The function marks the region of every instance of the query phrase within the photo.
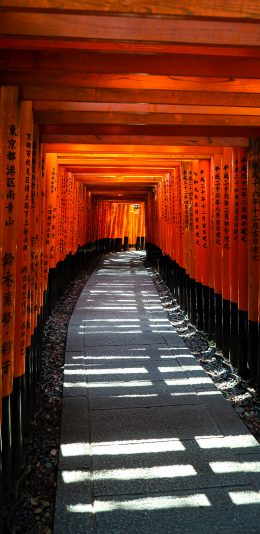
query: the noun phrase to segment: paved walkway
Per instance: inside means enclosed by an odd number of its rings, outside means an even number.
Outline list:
[[[78,301],[69,325],[65,369],[63,411],[55,524],[54,533],[93,534],[244,534],[260,534],[260,447],[228,403],[186,347],[169,322],[148,272],[142,265],[143,253],[129,252],[108,255],[89,279]]]

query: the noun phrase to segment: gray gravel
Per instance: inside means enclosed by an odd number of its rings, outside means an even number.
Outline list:
[[[257,395],[255,390],[250,383],[242,379],[239,375],[237,369],[233,368],[229,361],[225,359],[221,351],[217,349],[214,343],[208,340],[206,334],[198,330],[190,323],[188,318],[177,304],[168,287],[154,268],[148,265],[151,276],[159,294],[163,306],[166,311],[170,321],[192,353],[197,359],[213,381],[216,386],[229,401],[239,416],[247,426],[260,444],[260,403],[257,399]]]

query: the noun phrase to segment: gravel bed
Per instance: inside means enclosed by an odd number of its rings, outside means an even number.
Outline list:
[[[7,523],[6,534],[52,534],[54,513],[61,417],[64,358],[68,323],[78,298],[89,276],[99,263],[101,257],[97,257],[91,260],[87,271],[83,271],[69,284],[66,292],[56,305],[45,326],[43,340],[41,377],[37,387],[35,405],[35,413],[32,421],[30,435],[24,440],[25,470],[13,489],[12,506],[6,511]],[[255,400],[255,390],[246,382],[241,379],[222,354],[206,336],[192,325],[177,304],[166,284],[154,268],[148,265],[148,269],[170,321],[189,348],[191,352],[198,360],[219,389],[230,402],[239,416],[245,423],[256,438],[260,443],[260,403]]]
[[[237,369],[233,368],[229,361],[224,358],[222,352],[216,348],[215,344],[207,339],[206,334],[198,330],[190,323],[188,318],[178,305],[168,287],[156,270],[148,264],[148,269],[150,273],[161,300],[163,308],[166,310],[169,320],[192,353],[200,363],[217,387],[231,404],[238,415],[242,419],[260,444],[260,402],[255,389],[250,382],[242,379],[239,375]]]

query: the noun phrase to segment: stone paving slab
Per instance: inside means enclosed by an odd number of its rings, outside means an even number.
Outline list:
[[[117,363],[121,360],[126,362],[145,361],[157,361],[166,362],[176,359],[176,353],[165,344],[155,344],[151,345],[149,344],[140,346],[139,344],[136,345],[132,344],[128,346],[115,345],[111,346],[101,346],[87,347],[82,351],[66,351],[65,358],[65,363],[84,362],[85,365],[102,362],[106,364],[115,360]],[[192,362],[195,360],[192,356]]]
[[[164,438],[193,438],[194,436],[209,435],[221,435],[219,428],[214,421],[204,406],[199,405],[197,406],[190,405],[186,406],[174,406],[147,408],[111,410],[96,412],[91,414],[92,441],[99,442],[114,440],[125,440],[141,439],[143,440],[151,438],[157,439]]]
[[[64,373],[64,396],[88,395],[90,405],[90,409],[100,409],[172,405],[191,404],[198,404],[202,402],[190,384],[186,374],[176,360],[172,359],[170,367],[166,360],[155,361],[145,360],[132,362],[128,357],[128,363],[124,360],[109,361],[99,360],[94,364],[86,362],[84,353],[79,353],[67,352]]]
[[[164,381],[173,377],[181,380],[187,380],[186,374],[182,368],[178,364],[174,359],[170,365],[165,364],[165,362],[154,362],[148,361],[123,363],[123,366],[118,362],[100,363],[102,362],[91,363],[87,364],[85,371],[87,378],[90,382],[97,381],[119,380],[146,379],[156,381]]]
[[[187,386],[166,391],[165,388],[160,385],[149,387],[145,387],[145,393],[140,393],[140,387],[135,386],[131,387],[129,383],[125,383],[119,392],[117,388],[104,389],[100,391],[94,390],[92,389],[88,391],[90,408],[92,410],[106,410],[117,409],[151,407],[174,406],[181,406],[186,405],[201,404],[201,402],[197,395]]]
[[[142,264],[143,253],[129,253],[106,255],[98,268],[89,278],[76,306],[69,325],[65,363],[62,424],[54,534],[63,534],[65,529],[70,534],[209,534],[260,534],[260,446],[187,348],[170,323],[148,273]]]
[[[124,494],[170,492],[178,490],[194,489],[238,485],[247,486],[253,482],[249,475],[260,464],[258,460],[246,461],[238,461],[234,452],[227,448],[216,451],[211,449],[201,449],[195,440],[181,440],[182,448],[178,451],[160,451],[158,442],[156,452],[131,454],[129,445],[127,446],[128,454],[124,452],[125,445],[116,446],[114,445],[102,447],[102,454],[99,454],[98,445],[93,451],[93,462],[94,492],[95,496],[106,495]],[[163,442],[164,449],[168,443]]]
[[[247,474],[250,480],[255,486],[260,493],[260,453],[257,454],[241,454],[237,459],[239,460],[239,464],[232,464],[222,465],[221,468],[222,470],[226,469],[229,472],[234,472],[236,469]]]
[[[88,445],[90,441],[90,427],[89,420],[88,405],[86,397],[78,396],[73,398],[69,397],[64,397],[63,401],[61,433],[60,443],[61,441],[59,460],[59,469],[89,469],[89,455],[85,453],[89,451]]]
[[[85,344],[85,336],[80,329],[79,325],[71,324],[69,324],[67,338],[66,346],[66,350],[80,351],[84,350]]]
[[[140,322],[144,322],[148,323],[150,319],[151,320],[156,320],[158,321],[164,319],[165,315],[164,312],[159,311],[155,312],[151,312],[143,309],[139,310],[134,307],[130,309],[126,307],[119,309],[109,306],[101,305],[103,306],[97,306],[87,310],[83,310],[83,314],[77,314],[80,315],[79,320],[75,325],[83,324],[85,318],[85,322],[94,319],[98,320],[103,321],[110,319],[112,314],[115,319],[124,321],[123,320],[129,319],[135,320],[139,319]]]
[[[87,318],[82,320],[78,330],[82,331],[86,335],[94,333],[98,335],[101,333],[126,333],[131,332],[141,333],[145,332],[152,333],[157,333],[162,334],[166,331],[172,331],[171,325],[166,323],[161,323],[154,319],[144,319],[124,318],[126,319],[119,318],[112,321],[108,318],[99,320],[95,319],[93,313],[93,317],[87,316]]]
[[[94,527],[92,505],[91,485],[89,471],[75,471],[69,470],[67,471],[60,471],[58,475],[57,490],[59,497],[56,501],[55,516],[55,522],[53,534],[60,534],[61,532],[69,534],[94,534]]]
[[[259,496],[255,492],[254,486],[248,486],[246,490],[239,487],[210,489],[206,488],[199,491],[179,492],[153,495],[145,494],[103,497],[95,500],[96,520],[96,529],[97,534],[184,534],[259,534],[260,515]]]
[[[131,332],[113,333],[113,331],[110,333],[103,333],[102,331],[97,334],[85,334],[84,339],[85,346],[96,346],[97,342],[97,335],[98,337],[98,342],[99,346],[104,345],[104,346],[115,345],[121,345],[125,346],[133,344],[136,345],[136,344],[145,345],[149,343],[152,344],[158,344],[164,342],[164,333],[162,336],[160,333],[140,332],[133,331]]]
[[[205,406],[224,435],[228,435],[232,433],[235,435],[248,435],[249,431],[243,422],[235,413],[233,409],[222,394],[212,395],[206,394],[202,394],[207,392],[198,389],[197,391]]]
[[[214,436],[208,436],[195,438],[200,448],[208,450],[214,450],[218,455],[218,450],[223,449],[221,450],[231,449],[235,454],[238,459],[242,456],[248,455],[249,458],[253,455],[260,454],[259,449],[259,444],[251,433],[247,432],[248,433],[237,434],[234,432],[232,426],[230,428],[230,432],[223,436],[218,437]]]

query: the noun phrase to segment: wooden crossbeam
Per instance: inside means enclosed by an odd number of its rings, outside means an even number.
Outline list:
[[[226,18],[247,19],[260,19],[260,5],[254,0],[247,0],[246,2],[241,0],[205,0],[178,0],[160,0],[160,3],[156,0],[124,0],[124,3],[120,0],[86,0],[46,0],[0,0],[0,9],[14,9],[18,8],[25,12],[35,11],[36,12],[45,11],[53,13],[66,12],[74,13],[97,12],[104,14],[108,12],[114,13],[139,14],[151,16],[166,15],[173,17],[191,18],[194,17],[220,19]]]
[[[101,164],[95,168],[82,165],[77,165],[69,164],[63,164],[66,168],[66,170],[71,172],[76,175],[81,175],[85,174],[91,176],[95,176],[101,178],[105,180],[126,178],[130,180],[133,178],[144,179],[156,179],[161,176],[167,173],[168,169],[162,168],[154,168],[152,167],[148,168],[140,167],[136,168],[131,166],[132,167],[120,167],[120,165],[112,167],[102,166]],[[180,163],[177,161],[171,166],[176,166]]]
[[[215,130],[203,127],[197,127],[195,132],[192,126],[188,131],[182,131],[182,136],[176,134],[181,132],[172,132],[172,135],[157,135],[153,134],[149,135],[143,133],[139,136],[136,131],[136,135],[110,135],[103,133],[89,134],[79,131],[78,134],[72,133],[52,133],[45,130],[41,135],[41,141],[48,144],[65,143],[83,143],[99,146],[105,145],[110,143],[113,144],[134,146],[138,143],[141,146],[153,145],[154,146],[160,146],[165,142],[166,145],[177,146],[203,146],[208,144],[212,147],[230,146],[247,147],[249,146],[248,136],[260,135],[260,128],[255,134],[255,129],[249,128],[241,130],[236,128],[231,131],[227,132],[225,128]]]
[[[73,159],[71,158],[59,158],[59,164],[69,166],[74,166],[74,169],[77,164],[80,169],[83,165],[86,170],[87,166],[92,167],[96,165],[100,167],[101,166],[108,168],[111,167],[112,169],[115,165],[115,161],[121,165],[131,167],[147,168],[148,166],[152,169],[159,169],[161,170],[171,168],[173,164],[181,158],[176,157],[174,158],[170,158],[164,157],[164,159],[152,158],[148,161],[143,158],[136,158],[135,160],[126,157],[121,159],[120,162],[117,158],[113,163],[109,157],[101,159],[98,157],[90,159],[88,164],[85,162],[80,164],[78,158]]]
[[[117,175],[114,177],[108,177],[101,173],[97,176],[96,174],[90,173],[77,173],[73,172],[74,176],[79,180],[83,179],[88,181],[90,183],[110,184],[111,185],[117,184],[117,183],[130,185],[132,184],[137,185],[135,184],[142,185],[148,186],[146,185],[157,183],[166,173],[164,172],[157,176],[145,177],[139,174],[135,176],[130,177],[122,175]]]
[[[58,13],[54,16],[50,13],[32,12],[28,13],[11,11],[8,12],[4,10],[0,19],[0,34],[4,37],[12,36],[17,37],[21,36],[29,39],[33,37],[39,38],[71,40],[88,40],[121,42],[158,43],[184,43],[206,45],[247,46],[260,46],[260,26],[249,22],[222,20],[201,20],[146,17],[145,24],[142,16],[128,16],[99,15]]]
[[[210,106],[203,105],[201,106],[191,105],[159,104],[135,103],[102,103],[96,102],[92,103],[72,102],[74,103],[66,102],[35,102],[33,107],[36,112],[48,111],[66,111],[87,112],[91,112],[114,113],[118,112],[129,113],[162,114],[174,114],[179,113],[183,114],[226,115],[231,115],[260,116],[260,97],[259,100],[259,107],[221,106],[214,105]]]
[[[259,78],[259,69],[260,49],[257,56],[250,58],[250,48],[246,48],[249,55],[240,57],[213,55],[203,55],[203,47],[200,55],[191,53],[183,54],[148,54],[96,53],[79,50],[54,51],[20,50],[0,49],[0,71],[12,71],[21,70],[30,72],[39,71],[54,71],[56,76],[64,71],[68,71],[73,75],[78,72],[91,73],[124,74],[140,73],[157,75],[180,76],[234,77],[245,78]]]
[[[39,125],[89,124],[140,125],[197,125],[226,126],[247,126],[260,127],[260,117],[255,114],[250,115],[208,114],[174,113],[145,113],[109,112],[105,113],[99,112],[64,112],[55,111],[51,112],[35,112],[35,119]]]
[[[91,144],[61,143],[46,144],[45,148],[47,153],[56,153],[60,156],[68,153],[75,155],[82,153],[86,155],[96,153],[102,157],[106,154],[118,153],[127,154],[138,154],[147,157],[148,154],[158,155],[167,154],[176,154],[180,155],[188,151],[187,150],[186,146],[179,145],[182,139],[175,138],[177,139],[173,139],[173,145],[169,145],[165,144],[156,146],[147,144],[145,147],[139,144],[133,145],[103,144],[102,146]],[[209,146],[206,146],[206,139],[204,139],[204,146],[191,146],[190,145],[189,152],[193,154],[208,154],[209,152],[216,153],[223,153],[223,146],[226,146],[223,138],[221,146],[214,146],[211,142]],[[194,139],[194,145],[199,141]]]
[[[32,86],[24,87],[21,88],[21,98],[24,100],[30,100],[40,102],[47,102],[51,107],[51,102],[59,102],[61,106],[63,102],[85,103],[89,102],[108,103],[146,103],[166,105],[216,105],[223,106],[252,107],[260,107],[260,101],[259,94],[255,93],[246,93],[236,92],[235,97],[233,93],[224,92],[220,92],[216,86],[213,92],[204,90],[196,91],[190,90],[186,91],[180,90],[135,89],[131,88],[126,89],[110,88],[104,87],[100,88],[43,86]]]
[[[244,78],[235,78],[217,77],[213,78],[186,76],[178,76],[174,77],[168,76],[147,75],[137,74],[127,74],[123,75],[117,74],[89,74],[77,72],[73,77],[69,71],[55,73],[54,71],[38,71],[36,68],[33,72],[24,70],[10,71],[3,71],[1,74],[1,81],[2,85],[12,85],[25,86],[36,85],[49,86],[51,85],[60,86],[97,88],[126,89],[134,89],[149,90],[154,89],[166,91],[194,91],[211,92],[260,93],[260,77],[256,79]]]

